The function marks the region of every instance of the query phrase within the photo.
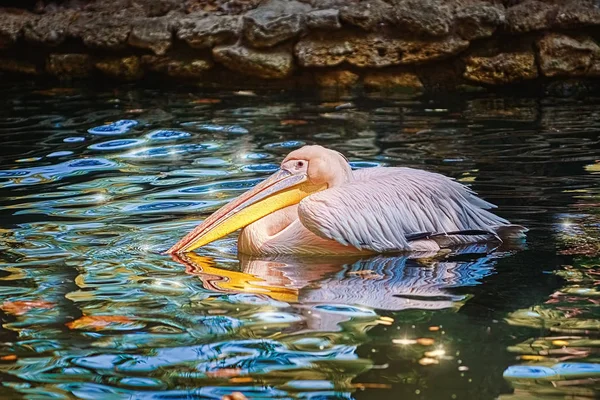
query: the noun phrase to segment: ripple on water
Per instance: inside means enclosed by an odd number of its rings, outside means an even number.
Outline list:
[[[112,140],[105,142],[94,144],[89,146],[88,148],[94,150],[98,150],[105,151],[125,149],[134,147],[140,145],[144,143],[144,141],[139,139],[115,139],[117,140]]]
[[[204,157],[194,160],[193,164],[196,165],[203,167],[216,167],[214,168],[222,167],[226,167],[231,166],[231,162],[229,162],[221,158],[213,157]]]
[[[177,189],[175,193],[168,193],[171,194],[175,194],[194,195],[202,193],[213,193],[217,194],[232,191],[244,191],[255,186],[257,184],[263,180],[261,179],[248,179],[244,180],[235,180],[216,182],[202,185],[185,187]]]
[[[347,305],[335,304],[321,304],[313,307],[313,309],[323,312],[335,314],[340,314],[355,317],[374,317],[378,315],[374,311],[370,309]]]
[[[274,156],[270,154],[266,153],[248,153],[244,155],[244,158],[250,160],[262,160],[274,158]]]
[[[303,318],[297,315],[289,313],[283,312],[262,312],[260,313],[254,314],[254,318],[259,322],[269,323],[274,324],[281,324],[279,323],[287,324],[299,322],[303,320]]]
[[[84,137],[79,137],[75,136],[77,137],[68,137],[64,139],[63,138],[63,142],[68,143],[73,143],[86,141]]]
[[[288,141],[272,143],[267,144],[263,147],[266,149],[292,149],[299,148],[305,145],[306,143],[302,141],[298,141],[293,140],[289,141]]]
[[[68,161],[54,165],[29,168],[22,169],[0,170],[0,179],[6,179],[4,182],[0,181],[0,187],[4,187],[19,186],[45,183],[62,179],[70,176],[83,174],[96,171],[102,171],[118,169],[119,165],[115,162],[100,158],[82,158]]]
[[[275,164],[255,164],[253,165],[248,165],[243,167],[242,169],[244,172],[263,173],[272,173],[278,170],[279,169],[279,165]]]
[[[137,125],[138,125],[138,121],[134,120],[118,120],[118,121],[88,129],[88,133],[98,135],[117,135],[127,133],[132,128]]]
[[[218,203],[211,201],[187,201],[179,200],[177,201],[167,201],[147,203],[129,203],[122,208],[123,212],[134,214],[161,213],[166,211],[171,212],[181,212],[200,211],[205,209],[209,209]]]
[[[177,140],[187,138],[191,136],[191,133],[183,131],[160,129],[162,130],[156,130],[149,133],[145,136],[148,140],[157,141],[162,141]]]
[[[149,148],[146,148],[134,151],[121,155],[121,157],[142,159],[147,158],[154,158],[169,157],[184,154],[190,154],[205,151],[211,151],[219,148],[219,145],[211,143],[206,143],[204,144],[189,144],[173,145]]]
[[[73,152],[71,151],[56,151],[58,152],[53,152],[46,155],[47,158],[61,157],[66,156],[73,154]]]
[[[157,389],[164,389],[168,386],[158,379],[153,378],[137,377],[127,377],[121,379],[118,383],[122,386],[133,388],[144,389],[150,389],[148,388]]]
[[[375,167],[383,166],[386,164],[376,162],[360,161],[352,161],[351,163],[350,161],[350,166],[354,169],[370,168]]]
[[[224,177],[231,176],[232,172],[220,170],[215,168],[216,169],[210,168],[206,168],[204,169],[184,169],[170,172],[169,175],[185,176],[198,177]]]
[[[218,132],[234,134],[245,134],[249,133],[248,129],[237,125],[228,125],[206,124],[201,124],[199,125],[195,125],[195,128],[201,131],[212,132]]]
[[[23,158],[15,160],[15,162],[20,162],[18,163],[27,162],[31,162],[38,161],[42,159],[42,157],[31,157],[29,158]]]

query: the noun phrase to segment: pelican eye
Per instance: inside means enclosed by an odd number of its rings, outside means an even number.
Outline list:
[[[302,161],[298,161],[297,163],[297,167],[300,168],[302,168],[304,166],[304,162]]]

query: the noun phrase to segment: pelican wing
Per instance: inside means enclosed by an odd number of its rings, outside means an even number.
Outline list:
[[[465,234],[462,232],[489,232],[493,234],[495,227],[510,223],[486,210],[496,207],[477,197],[471,189],[451,179],[439,174],[408,168],[372,168],[353,171],[353,180],[346,184],[311,195],[300,202],[298,210],[300,220],[304,226],[318,236],[335,240],[342,244],[379,252],[409,250],[409,241],[420,239],[424,236],[443,234]]]

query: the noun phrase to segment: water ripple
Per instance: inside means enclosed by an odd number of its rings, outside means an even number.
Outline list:
[[[170,157],[182,154],[188,154],[215,150],[220,146],[212,143],[208,143],[206,144],[188,144],[163,146],[137,150],[121,155],[121,157],[144,159],[142,158],[155,158]]]
[[[95,144],[88,147],[89,149],[96,150],[117,150],[135,147],[144,143],[142,140],[136,139],[120,139],[116,140],[113,140],[105,142]]]
[[[126,133],[130,131],[134,126],[138,125],[139,122],[134,120],[119,120],[109,124],[103,125],[88,129],[88,133],[98,135],[118,135]]]
[[[24,169],[0,170],[0,179],[6,179],[0,182],[0,187],[10,187],[17,186],[32,185],[51,182],[75,175],[79,175],[97,171],[116,170],[120,167],[116,162],[101,158],[83,158],[63,162],[59,164],[46,166],[28,168]]]
[[[171,130],[158,130],[150,132],[145,137],[150,140],[161,141],[177,140],[187,138],[191,136],[190,132]]]

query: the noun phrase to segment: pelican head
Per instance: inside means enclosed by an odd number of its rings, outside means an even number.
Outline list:
[[[344,184],[351,179],[352,173],[348,160],[339,152],[315,145],[305,146],[288,154],[281,164],[280,169],[264,181],[227,204],[214,213],[167,251],[170,254],[192,251],[214,241],[248,225],[276,211],[298,203],[307,196],[326,189]]]

